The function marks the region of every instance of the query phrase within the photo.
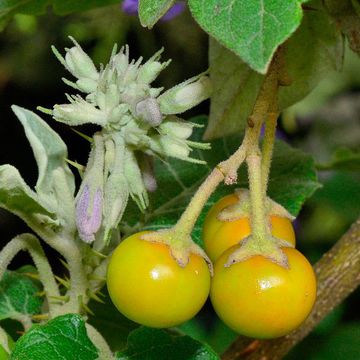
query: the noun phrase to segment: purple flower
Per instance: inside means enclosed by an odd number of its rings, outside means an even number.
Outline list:
[[[87,243],[90,243],[94,241],[96,232],[99,230],[101,224],[102,214],[102,193],[101,188],[97,190],[92,199],[91,198],[90,190],[87,184],[83,189],[82,193],[76,204],[76,223],[79,233],[81,239]],[[91,214],[89,214],[89,208],[91,205]]]
[[[185,2],[181,1],[175,3],[161,19],[163,21],[170,21],[184,11],[185,7]],[[138,11],[138,0],[124,0],[121,5],[122,9],[123,12],[129,15],[137,15]]]

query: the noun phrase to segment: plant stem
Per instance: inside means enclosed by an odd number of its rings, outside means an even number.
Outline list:
[[[277,105],[275,101],[270,108],[266,122],[265,132],[263,141],[262,152],[262,161],[261,165],[262,179],[262,189],[265,197],[266,195],[269,175],[270,171],[270,167],[273,151],[275,139],[276,131],[277,119],[280,113],[276,110]]]
[[[50,296],[60,296],[59,290],[52,271],[45,254],[38,239],[33,234],[22,234],[14,238],[8,243],[5,246],[0,253],[0,278],[2,278],[4,272],[8,265],[18,252],[22,250],[28,250],[38,271],[40,280],[44,286],[44,290],[48,305],[50,314],[54,315],[59,304],[55,305]]]
[[[249,149],[258,148],[258,140],[261,126],[270,106],[274,101],[274,96],[276,96],[278,85],[277,61],[274,62],[264,80],[253,109],[252,115],[249,117],[248,126],[242,143],[238,150],[225,161],[216,166],[199,188],[191,200],[188,206],[185,210],[172,231],[180,238],[184,238],[190,236],[192,230],[202,210],[210,196],[215,190],[222,180],[227,184],[232,184],[236,182],[237,174],[238,169],[248,154]]]
[[[99,359],[104,360],[111,360],[115,359],[115,358],[109,346],[101,334],[91,325],[87,323],[85,324],[87,332],[87,333],[89,337],[99,351]]]
[[[247,157],[248,172],[249,180],[250,193],[251,209],[251,226],[253,238],[255,242],[259,245],[266,240],[266,214],[264,202],[265,200],[264,194],[262,190],[261,163],[261,156],[259,150],[254,147]]]
[[[310,315],[304,323],[297,329],[291,333],[283,337],[276,339],[262,341],[239,337],[222,356],[222,360],[237,360],[241,359],[252,360],[277,360],[281,359],[298,343],[305,337],[338,305],[357,288],[360,286],[360,277],[359,273],[360,265],[360,217],[332,248],[315,264],[314,268],[317,278],[317,299],[314,307]]]
[[[82,253],[79,245],[75,242],[73,233],[75,232],[68,229],[60,233],[56,233],[43,228],[40,226],[34,229],[41,238],[50,246],[60,253],[67,262],[70,276],[70,288],[67,294],[70,298],[69,302],[63,305],[59,310],[61,312],[56,315],[59,315],[71,312],[76,313],[81,313],[80,295],[84,302],[88,300],[86,294],[88,281],[83,264],[82,257]]]

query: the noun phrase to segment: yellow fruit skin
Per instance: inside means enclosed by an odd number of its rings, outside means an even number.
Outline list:
[[[121,242],[112,255],[109,264],[107,274],[107,285],[111,299],[119,311],[131,320],[150,327],[163,328],[175,326],[192,318],[201,308],[208,297],[210,286],[210,275],[208,267],[204,259],[197,255],[191,254],[187,267],[180,267],[170,254],[169,247],[164,244],[148,242],[140,239],[141,235],[147,232],[141,232],[133,235]]]
[[[242,335],[257,338],[275,338],[287,334],[298,327],[306,319],[313,307],[316,297],[316,279],[312,267],[305,257],[298,250],[291,248],[282,248],[288,258],[290,268],[286,269],[261,256],[255,256],[245,261],[233,264],[229,267],[223,267],[230,254],[240,246],[234,246],[221,255],[215,265],[210,294],[211,300],[215,310],[219,317],[231,328]]]
[[[203,238],[205,250],[211,260],[215,262],[220,255],[229,248],[237,244],[242,240],[251,234],[251,227],[249,218],[244,217],[234,221],[219,221],[217,218],[218,214],[225,208],[238,202],[239,200],[238,195],[232,194],[224,197],[217,202],[209,211],[205,219],[203,227]],[[276,216],[271,216],[270,219],[272,235],[280,239],[287,241],[295,246],[295,235],[293,227],[290,220],[287,218]]]

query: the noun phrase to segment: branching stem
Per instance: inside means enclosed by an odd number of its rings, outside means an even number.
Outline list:
[[[266,77],[260,90],[251,116],[249,117],[248,124],[243,141],[239,149],[225,161],[216,166],[199,188],[191,200],[188,206],[172,230],[180,238],[186,239],[190,234],[204,206],[211,195],[220,183],[224,180],[226,184],[232,184],[236,182],[238,169],[248,156],[258,152],[258,143],[261,126],[265,118],[272,103],[276,100],[278,84],[278,65],[276,59],[272,65]],[[256,204],[253,210],[257,217],[264,218],[262,211],[264,200],[261,195],[256,195]],[[251,177],[250,181],[260,176],[259,182],[254,188],[262,194],[261,185],[261,175],[259,175],[261,168],[260,161],[255,175]],[[260,219],[255,222],[260,225]],[[250,184],[250,189],[255,185]],[[254,161],[250,160],[250,165]],[[263,230],[259,229],[260,233]]]
[[[14,238],[8,243],[5,246],[0,253],[0,279],[1,279],[5,270],[16,254],[23,250],[27,250],[30,254],[38,271],[40,280],[44,286],[44,290],[49,306],[49,311],[51,315],[55,315],[59,304],[55,304],[51,297],[52,296],[60,296],[59,290],[55,280],[54,275],[39,241],[33,234],[22,234]]]

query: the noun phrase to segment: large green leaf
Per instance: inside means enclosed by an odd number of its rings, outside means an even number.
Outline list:
[[[217,360],[221,358],[207,345],[197,341],[188,336],[173,335],[163,330],[141,327],[131,333],[128,339],[128,344],[126,349],[117,354],[117,360],[173,360]]]
[[[302,17],[301,3],[307,0],[262,0],[256,1],[240,0],[236,1],[230,0],[189,0],[190,10],[201,27],[222,44],[232,51],[257,72],[266,73],[268,67],[272,57],[278,46],[284,42],[296,29],[300,24]]]
[[[58,225],[56,217],[40,200],[36,193],[30,189],[24,181],[16,168],[10,165],[2,165],[0,168],[0,207],[1,207],[13,213],[21,218],[30,226],[35,223],[42,223],[52,225]]]
[[[63,212],[72,214],[73,204],[73,197],[75,189],[74,177],[66,162],[67,155],[67,147],[58,134],[43,120],[36,114],[26,109],[16,106],[12,106],[12,109],[24,127],[25,132],[33,151],[38,167],[38,179],[35,188],[40,199],[55,212],[59,207],[63,208]]]
[[[180,161],[173,161],[166,163],[159,161],[155,162],[155,171],[159,190],[152,194],[150,200],[151,206],[141,219],[138,211],[131,203],[122,219],[132,226],[127,229],[129,233],[137,231],[142,228],[152,229],[167,228],[175,224],[177,220],[186,207],[191,197],[208,174],[220,161],[224,160],[237,149],[240,144],[241,138],[234,136],[216,140],[211,143],[211,151],[198,151],[198,157],[207,161],[207,166],[193,164]],[[314,192],[320,185],[317,181],[314,162],[311,156],[282,142],[278,141],[275,147],[269,183],[268,195],[285,207],[294,215],[298,214],[303,204]],[[234,187],[220,185],[207,202],[195,226],[192,236],[197,243],[201,244],[201,234],[202,224],[209,207],[215,203],[221,197],[233,191]],[[235,187],[248,187],[246,168],[243,164],[239,172],[238,182]],[[203,132],[199,129],[194,135],[194,141],[200,140]],[[198,117],[190,120],[202,123],[206,122],[206,117]]]
[[[18,319],[23,316],[29,316],[40,313],[43,300],[39,295],[41,288],[39,282],[35,281],[23,270],[19,268],[19,271],[6,271],[3,277],[0,281],[0,320],[7,319],[7,318]]]
[[[139,0],[139,15],[140,21],[142,25],[151,29],[156,22],[163,16],[164,16],[171,7],[175,2],[175,0],[159,0],[155,1],[151,0]]]
[[[301,26],[289,40],[283,45],[287,73],[292,82],[290,86],[280,88],[279,94],[280,110],[284,109],[302,99],[324,78],[332,71],[341,69],[343,57],[343,41],[340,33],[334,25],[332,20],[324,11],[319,1],[314,1],[310,4],[319,10],[306,12]],[[210,75],[214,88],[212,97],[208,127],[204,137],[208,139],[219,137],[240,131],[245,128],[246,120],[250,115],[264,77],[252,70],[242,61],[238,57],[215,41],[211,39],[209,48]]]
[[[62,15],[74,12],[88,10],[97,7],[118,3],[118,0],[79,0],[75,1],[71,0],[7,0],[5,1],[0,1],[0,29],[4,27],[11,17],[18,13],[33,15],[40,15],[46,12],[47,7],[52,6],[55,13]]]
[[[88,337],[83,319],[77,314],[67,314],[56,318],[41,326],[34,326],[17,341],[14,349],[9,360],[42,360],[46,359],[57,360],[93,360],[98,359],[98,351]]]

